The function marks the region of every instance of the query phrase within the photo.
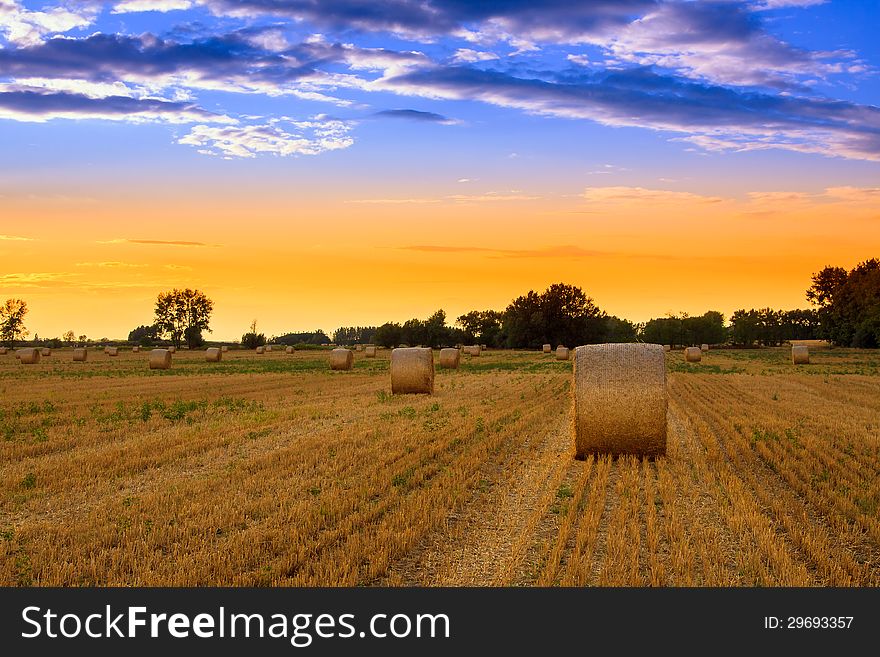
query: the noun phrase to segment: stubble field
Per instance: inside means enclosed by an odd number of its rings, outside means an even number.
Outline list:
[[[387,350],[371,361],[358,352],[354,371],[330,372],[326,352],[269,353],[229,352],[220,364],[205,363],[203,352],[176,353],[172,371],[149,371],[146,353],[123,352],[115,359],[93,350],[87,363],[72,363],[70,350],[55,351],[39,365],[23,366],[12,355],[0,356],[0,585],[80,586],[277,585],[372,585],[877,586],[880,578],[880,356],[871,351],[813,350],[810,366],[790,366],[787,349],[709,351],[700,365],[685,365],[680,351],[667,354],[670,393],[668,455],[656,460],[592,458],[574,461],[570,429],[571,364],[538,353],[492,351],[478,358],[463,357],[459,371],[437,370],[434,396],[391,396]]]

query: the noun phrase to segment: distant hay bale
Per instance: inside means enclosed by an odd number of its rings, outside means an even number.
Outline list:
[[[138,346],[134,346],[132,349],[132,353],[139,353],[140,351],[140,347]]]
[[[568,347],[560,345],[556,348],[555,356],[556,360],[563,361],[568,361],[570,357],[570,351]]]
[[[701,344],[700,348],[701,352],[708,352],[709,350],[709,345],[704,343],[705,344]]]
[[[809,347],[805,345],[794,345],[791,350],[791,357],[793,365],[806,364],[810,364]]]
[[[446,369],[458,369],[460,362],[460,350],[453,348],[445,348],[440,350],[439,361],[439,367]]]
[[[86,362],[87,360],[88,352],[86,348],[75,348],[73,351],[73,362]]]
[[[330,358],[330,364],[331,370],[337,370],[344,371],[352,369],[354,358],[354,354],[350,349],[342,348],[336,348],[331,351]]]
[[[664,353],[660,345],[637,343],[621,343],[580,346],[576,348],[574,358],[574,439],[577,458],[582,459],[591,454],[658,456],[666,453],[667,425],[667,403],[666,370]]]
[[[0,347],[0,355],[7,355],[8,352],[8,348],[6,347]]]
[[[672,348],[671,345],[664,345],[663,348],[664,352],[670,352]]]
[[[104,346],[103,350],[104,354],[109,354],[109,348],[108,346]]]
[[[550,344],[544,344],[542,348],[543,353],[547,354],[552,353],[552,345]]]
[[[118,356],[118,347],[109,347],[108,350],[107,355],[111,357],[114,357]]]
[[[176,346],[172,345],[167,348],[167,351],[169,351],[169,353],[174,354],[176,351]]]
[[[685,361],[691,363],[697,363],[701,362],[702,350],[698,347],[686,347],[684,353],[685,357]]]
[[[486,344],[481,344],[480,346],[482,351],[484,351],[488,350],[488,348]]]
[[[363,351],[363,345],[361,344],[356,344],[355,347],[356,351],[360,352]]]
[[[206,362],[221,362],[222,358],[222,352],[220,348],[213,347],[206,350]]]
[[[266,345],[265,348],[265,352],[271,352],[273,349],[272,345]]]
[[[370,345],[369,345],[365,347],[365,356],[368,358],[375,358],[376,356],[376,346]]]
[[[228,346],[224,345],[220,347],[221,351],[221,352],[225,353],[228,352],[229,348]]]
[[[391,376],[392,394],[433,394],[434,384],[434,365],[432,348],[400,348],[392,350],[390,369]]]
[[[285,349],[285,353],[288,354],[293,354],[294,352],[294,347],[291,346],[287,346]]]
[[[256,351],[257,354],[263,354],[265,351],[265,347],[261,346],[257,346],[255,351]]]
[[[481,354],[481,349],[480,345],[473,345],[469,347],[468,346],[468,351],[469,355],[475,357],[479,357]]]
[[[51,356],[51,349],[49,348],[45,348],[45,347],[41,349],[41,356],[42,356],[46,357]]]
[[[41,350],[36,348],[22,348],[17,351],[17,357],[22,364],[39,364],[41,357]]]
[[[154,349],[150,352],[149,363],[149,369],[170,369],[172,362],[172,353],[170,349]]]

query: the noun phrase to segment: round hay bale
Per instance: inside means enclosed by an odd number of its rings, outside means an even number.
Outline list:
[[[113,357],[114,357],[118,356],[119,350],[118,352],[118,347],[109,347],[107,352],[108,356]]]
[[[584,458],[590,454],[597,454],[657,456],[665,454],[667,434],[667,394],[665,356],[660,345],[636,343],[621,343],[580,346],[576,348],[574,358],[574,438],[577,458]]]
[[[555,355],[555,359],[561,361],[568,361],[570,358],[570,352],[569,348],[565,346],[559,345],[556,350]]]
[[[132,353],[139,353],[140,351],[140,347],[138,346],[134,346],[132,349]]]
[[[390,367],[392,394],[433,394],[434,382],[434,365],[432,348],[400,348],[392,350]]]
[[[22,364],[39,364],[41,357],[41,350],[36,348],[22,348],[17,351],[17,357]]]
[[[686,347],[684,353],[685,357],[685,361],[691,363],[697,363],[701,362],[702,350],[698,347]]]
[[[149,369],[170,369],[172,362],[172,353],[170,349],[154,349],[150,352],[149,363]]]
[[[481,356],[481,349],[480,345],[473,345],[468,348],[469,350],[469,355],[474,356],[472,357],[477,357]]]
[[[172,345],[167,348],[168,352],[172,354],[176,353],[176,346]]]
[[[330,358],[330,364],[331,370],[339,370],[344,371],[352,369],[354,358],[354,354],[350,349],[342,348],[336,348],[331,351]]]
[[[261,346],[257,346],[255,351],[256,351],[257,354],[263,354],[265,351],[265,347]]]
[[[793,365],[810,364],[809,348],[805,345],[792,346],[791,353],[791,357]]]
[[[73,362],[87,362],[88,352],[86,348],[75,348],[73,351]]]
[[[701,344],[700,348],[701,352],[708,352],[709,350],[709,345],[704,343],[705,344]]]
[[[546,354],[548,354],[552,352],[552,345],[550,344],[544,344],[542,347],[542,352]]]
[[[363,351],[363,346],[362,344],[359,344],[355,345],[355,349],[358,353],[359,352]]]
[[[104,354],[109,354],[109,348],[108,346],[104,346],[103,349]]]
[[[41,356],[46,357],[51,356],[51,349],[49,348],[45,348],[45,347],[41,349]]]
[[[272,345],[266,345],[265,348],[265,352],[271,352],[273,348],[272,349]]]
[[[439,361],[439,367],[446,369],[458,369],[460,362],[460,350],[453,348],[445,348],[440,350]]]
[[[8,348],[6,347],[0,347],[0,355],[7,355],[8,352]]]
[[[220,348],[213,347],[215,348],[208,348],[206,351],[206,362],[221,362],[222,358],[222,352]]]
[[[288,354],[293,354],[295,350],[294,351],[294,347],[290,346],[287,346],[285,349],[285,353]]]
[[[227,345],[220,346],[221,352],[225,353],[228,352],[229,348]]]
[[[366,358],[375,358],[376,356],[376,350],[377,352],[376,346],[370,345],[369,345],[365,347],[365,354]]]

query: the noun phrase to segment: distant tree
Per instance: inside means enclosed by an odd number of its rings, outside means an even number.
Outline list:
[[[547,342],[547,331],[540,295],[532,290],[528,293],[513,300],[504,312],[503,324],[508,346],[516,348],[535,348]]]
[[[202,330],[196,326],[190,326],[185,329],[184,334],[184,340],[190,349],[200,348],[200,347],[204,346],[205,342],[202,335]]]
[[[248,349],[254,349],[257,347],[266,345],[266,339],[265,335],[261,333],[257,333],[257,321],[255,318],[249,327],[249,331],[242,335],[241,342],[242,346]]]
[[[613,316],[607,316],[605,322],[605,341],[611,343],[620,343],[635,342],[637,339],[637,327],[630,321]]]
[[[151,346],[160,338],[160,330],[155,324],[153,325],[141,325],[131,331],[128,336],[128,341],[145,347]]]
[[[213,302],[203,292],[187,288],[183,290],[174,289],[169,292],[159,294],[155,306],[155,324],[160,332],[160,336],[169,335],[172,342],[175,346],[180,347],[185,339],[186,329],[197,329],[199,337],[202,331],[212,332],[209,326],[211,314],[213,310]],[[189,334],[192,338],[198,334],[193,330]],[[188,343],[191,348],[198,346]]]
[[[462,342],[484,344],[495,347],[503,346],[505,336],[502,326],[504,316],[502,312],[491,310],[478,311],[474,310],[458,317],[455,322],[463,330]]]
[[[87,335],[83,334],[78,336],[78,340],[80,343],[84,343],[88,341]]]
[[[363,327],[358,326],[354,327],[339,327],[333,334],[333,341],[337,344],[368,344],[373,342],[376,330],[376,327]]]
[[[397,323],[389,322],[378,327],[375,334],[375,340],[376,344],[387,348],[391,348],[403,343],[402,339],[402,329],[401,325]]]
[[[813,284],[807,291],[807,298],[819,307],[818,312],[821,335],[838,345],[868,348],[880,347],[880,260],[875,258],[860,263],[848,273],[840,268],[827,267],[813,277]]]
[[[290,346],[299,345],[319,345],[333,342],[321,329],[310,332],[305,332],[289,333],[273,338],[273,342]]]
[[[61,349],[64,343],[60,338],[56,337],[49,339],[45,342],[50,348],[55,349]]]
[[[686,338],[683,331],[683,319],[675,316],[670,317],[656,318],[647,321],[641,331],[641,339],[647,343],[669,345],[673,347],[679,346],[685,344]]]
[[[22,340],[27,337],[28,332],[24,324],[24,319],[28,312],[28,308],[26,302],[20,299],[10,298],[0,307],[0,341],[6,343],[8,347],[13,347],[16,340]]]
[[[514,300],[504,312],[503,328],[508,346],[515,347],[535,348],[544,343],[573,346],[602,342],[605,338],[607,317],[579,287],[558,283],[550,286],[541,294],[532,291]]]
[[[75,342],[76,338],[75,334],[72,330],[68,330],[62,337],[67,344],[71,344]]]

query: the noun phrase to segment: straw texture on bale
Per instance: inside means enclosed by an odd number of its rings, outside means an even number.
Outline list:
[[[473,346],[468,347],[469,351],[468,353],[472,356],[480,357],[481,353],[481,349],[480,345],[473,345]]]
[[[392,394],[433,394],[434,384],[434,365],[432,348],[400,348],[392,350],[390,369],[391,376]]]
[[[221,362],[222,358],[222,351],[218,348],[208,348],[206,351],[206,362]]]
[[[542,348],[543,353],[548,354],[552,352],[552,345],[550,344],[544,344]]]
[[[86,348],[75,348],[73,351],[73,362],[83,362],[87,361],[87,357],[88,353]]]
[[[568,361],[570,357],[570,352],[569,348],[561,345],[556,348],[555,356],[556,360],[564,361]]]
[[[439,367],[446,369],[458,369],[460,362],[460,350],[453,348],[445,348],[440,350],[439,361]]]
[[[330,364],[331,370],[349,370],[353,367],[354,355],[350,349],[343,348],[336,348],[331,351],[330,358]]]
[[[285,353],[288,354],[293,354],[294,352],[294,348],[291,346],[287,346],[285,349]]]
[[[150,369],[168,369],[171,367],[172,359],[172,352],[168,349],[154,349],[150,352],[149,363]]]
[[[51,349],[49,348],[42,348],[41,351],[41,356],[51,356]]]
[[[41,350],[36,348],[24,348],[17,351],[17,357],[22,364],[39,364],[41,357]]]
[[[256,353],[258,354],[262,354],[265,352],[265,348],[263,346],[260,346],[256,347]]]
[[[132,348],[132,352],[134,353],[138,353],[140,352],[140,348],[139,346],[135,346]]]
[[[118,347],[110,347],[107,352],[109,356],[114,357],[118,356]]]
[[[709,345],[707,344],[701,344],[700,349],[703,352],[708,352],[709,350]]]
[[[224,345],[222,346],[221,347],[221,351],[224,353],[228,352],[228,346]]]
[[[368,358],[375,358],[376,356],[376,346],[370,345],[365,347],[365,356]]]
[[[166,349],[172,354],[174,354],[176,351],[176,346],[172,346],[174,345],[170,346]]]
[[[791,353],[792,363],[796,365],[801,364],[810,364],[809,348],[804,345],[798,345],[796,346],[792,346]]]
[[[695,363],[701,362],[702,350],[698,347],[687,347],[684,353],[686,362]]]
[[[581,346],[576,348],[574,356],[574,438],[577,458],[584,458],[590,454],[597,454],[657,456],[665,454],[667,434],[667,403],[666,370],[664,353],[660,345],[632,343]]]
[[[664,352],[670,352],[671,350],[671,345],[664,345],[663,348]]]

